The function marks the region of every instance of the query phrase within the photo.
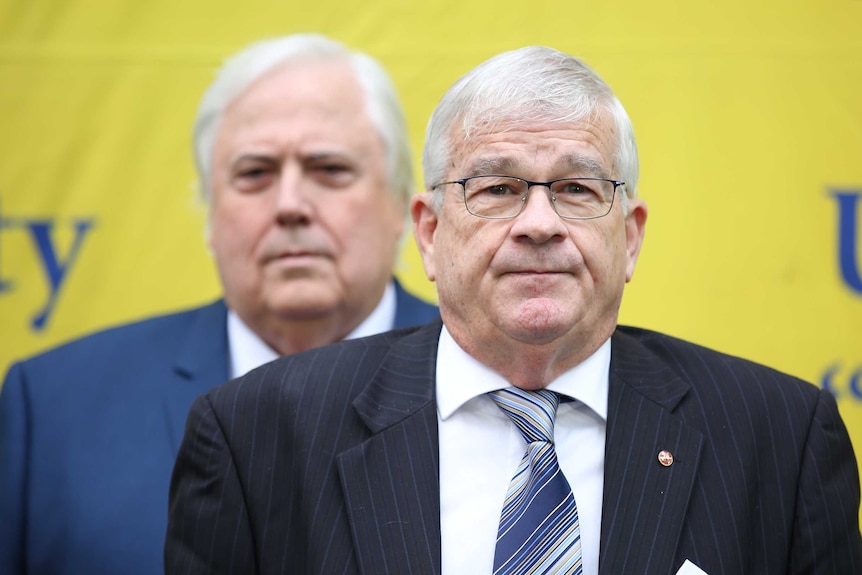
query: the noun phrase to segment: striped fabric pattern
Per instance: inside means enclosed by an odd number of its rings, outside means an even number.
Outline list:
[[[577,506],[571,489],[559,466],[553,442],[553,425],[560,399],[558,394],[547,390],[527,391],[516,388],[495,391],[489,394],[498,406],[515,424],[527,444],[525,453],[509,486],[501,515],[494,561],[494,575],[558,574],[579,575],[582,571],[580,535]]]
[[[349,341],[286,357],[198,397],[191,410],[171,485],[170,518],[165,545],[166,575],[358,575],[362,574],[441,575],[441,518],[438,418],[434,381],[441,322],[423,327]],[[709,574],[862,575],[862,542],[858,528],[859,478],[853,447],[831,393],[776,371],[653,332],[620,326],[613,336],[598,575],[670,575],[689,560]],[[19,398],[2,414],[23,413],[35,406],[32,394],[44,386],[22,386],[39,380],[45,368],[36,362],[21,369],[19,384],[11,383]],[[0,536],[0,573],[20,573],[2,560],[4,538]],[[662,466],[656,456],[662,449],[673,453],[673,465]],[[21,507],[34,499],[9,488]],[[45,386],[39,394],[58,393],[58,387]]]

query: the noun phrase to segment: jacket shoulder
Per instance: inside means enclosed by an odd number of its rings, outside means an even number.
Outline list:
[[[128,370],[134,370],[136,365],[146,365],[168,352],[174,352],[196,325],[207,323],[224,325],[226,314],[224,303],[220,300],[210,304],[173,313],[160,315],[104,329],[75,339],[16,363],[9,369],[9,375],[25,372],[36,379],[51,378],[78,372],[94,374],[115,363],[122,362]]]
[[[613,337],[612,355],[616,351],[623,355],[618,364],[624,372],[641,369],[645,366],[660,366],[676,375],[700,394],[722,396],[726,398],[736,395],[750,397],[758,394],[768,401],[785,400],[794,397],[810,405],[817,402],[821,390],[803,379],[768,366],[734,355],[718,351],[692,342],[651,330],[619,325]]]
[[[399,370],[404,363],[434,361],[425,351],[431,341],[436,342],[442,324],[439,319],[428,324],[401,328],[365,337],[343,341],[278,358],[253,370],[238,378],[217,386],[208,394],[213,403],[228,408],[236,402],[246,400],[257,402],[262,398],[290,398],[306,402],[351,401],[381,369]]]

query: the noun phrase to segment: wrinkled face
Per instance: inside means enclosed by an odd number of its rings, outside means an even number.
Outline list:
[[[388,191],[383,142],[368,117],[360,87],[345,62],[303,62],[278,67],[254,83],[225,110],[214,147],[209,242],[216,259],[228,303],[254,330],[266,323],[325,318],[343,323],[347,333],[374,309],[391,274],[403,221],[403,208]]]
[[[482,219],[468,213],[462,201],[462,188],[457,185],[443,186],[444,201],[438,214],[431,209],[429,194],[423,194],[412,201],[414,229],[429,279],[436,280],[441,313],[448,328],[463,347],[474,353],[503,337],[512,342],[541,345],[556,342],[567,346],[596,347],[615,329],[624,284],[631,278],[643,236],[646,208],[640,200],[630,200],[628,216],[624,217],[618,188],[611,213],[599,219],[577,221],[565,220],[556,215],[544,186],[531,188],[524,211],[509,221]],[[482,134],[465,141],[461,133],[453,132],[452,164],[445,180],[491,173],[515,176],[538,182],[575,176],[618,179],[613,162],[615,135],[611,118],[601,116],[592,122],[502,125],[497,132]]]

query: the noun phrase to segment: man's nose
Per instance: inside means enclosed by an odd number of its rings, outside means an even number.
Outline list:
[[[315,206],[311,194],[311,184],[300,169],[287,167],[282,170],[279,178],[276,191],[276,218],[281,225],[289,225],[306,224],[313,218]]]
[[[564,234],[566,230],[564,223],[554,208],[550,191],[547,186],[534,185],[529,188],[522,212],[516,217],[511,231],[520,236],[526,236],[536,243],[542,243],[556,236]]]

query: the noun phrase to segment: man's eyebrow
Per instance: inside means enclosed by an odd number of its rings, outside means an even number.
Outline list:
[[[580,155],[573,154],[565,156],[559,160],[558,165],[565,168],[573,171],[578,175],[585,175],[593,177],[608,178],[608,173],[602,163],[593,158],[587,157]]]
[[[490,157],[479,158],[472,163],[468,168],[468,172],[467,176],[495,174],[504,174],[511,173],[514,168],[518,165],[513,159],[506,157],[494,156]]]
[[[346,151],[330,150],[328,151],[317,151],[305,154],[302,154],[302,161],[307,162],[345,161],[353,162],[357,160],[357,155]]]
[[[265,154],[250,153],[246,153],[238,156],[231,160],[229,164],[231,167],[235,167],[240,164],[245,162],[249,162],[272,163],[276,161],[273,157]]]

